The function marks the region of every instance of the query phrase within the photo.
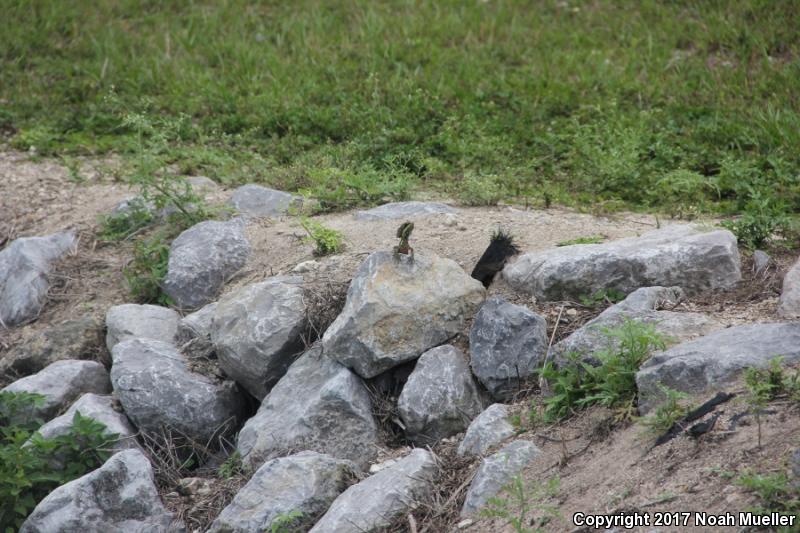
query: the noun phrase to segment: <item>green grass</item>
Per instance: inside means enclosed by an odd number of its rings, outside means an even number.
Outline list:
[[[392,1],[202,2],[13,0],[4,4],[0,48],[0,131],[13,132],[12,145],[46,155],[132,150],[137,139],[121,117],[130,112],[187,118],[170,147],[169,158],[184,173],[202,173],[227,183],[257,180],[282,189],[309,191],[333,196],[332,209],[404,196],[416,187],[451,194],[469,203],[494,203],[500,198],[542,204],[552,201],[603,208],[630,207],[686,213],[742,211],[755,194],[768,194],[782,213],[800,210],[800,4],[792,0],[635,2],[523,1]]]
[[[569,240],[561,241],[556,244],[557,247],[569,246],[574,245],[593,244],[597,244],[602,243],[605,239],[605,237],[601,235],[593,235],[591,236],[580,237],[573,239]]]

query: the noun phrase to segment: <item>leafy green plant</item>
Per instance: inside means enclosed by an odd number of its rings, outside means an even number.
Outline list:
[[[504,192],[501,179],[495,175],[469,175],[461,182],[458,194],[459,200],[464,204],[470,206],[491,206],[496,205],[504,197]]]
[[[293,510],[279,514],[274,518],[267,533],[293,533],[298,530],[301,521],[303,517],[303,513],[297,510]]]
[[[574,239],[557,242],[556,246],[558,247],[574,245],[593,244],[597,244],[603,242],[605,239],[605,237],[601,235],[594,235],[590,236],[580,237]]]
[[[749,199],[745,205],[742,215],[736,219],[723,221],[721,225],[734,233],[741,244],[750,249],[761,247],[770,242],[775,235],[792,236],[792,219],[786,214],[785,209],[773,195],[760,189],[749,187],[748,191]]]
[[[783,472],[765,475],[747,472],[737,478],[736,483],[757,496],[760,500],[760,505],[750,511],[760,514],[767,514],[775,512],[785,515],[795,515],[795,527],[778,529],[778,531],[796,531],[796,525],[800,518],[800,493],[796,484]]]
[[[161,284],[167,272],[169,256],[169,246],[164,232],[159,232],[149,237],[138,241],[134,245],[134,256],[128,265],[124,266],[123,273],[131,293],[136,300],[142,303],[157,303],[163,305],[171,305],[171,299],[161,291]]]
[[[625,298],[625,294],[618,290],[613,288],[601,289],[590,295],[580,296],[580,300],[581,304],[587,307],[596,307],[602,305],[607,305],[616,303],[623,300]]]
[[[121,126],[132,131],[135,139],[133,150],[134,155],[129,164],[130,169],[126,178],[128,184],[137,188],[144,205],[152,205],[155,211],[167,211],[169,220],[181,228],[185,228],[212,217],[212,213],[186,180],[170,171],[169,167],[171,142],[181,138],[188,126],[188,117],[182,115],[176,118],[170,117],[155,118],[147,112],[128,112],[123,117]]]
[[[76,412],[68,433],[46,440],[39,434],[34,432],[30,425],[11,423],[0,424],[0,531],[15,532],[39,501],[57,487],[98,467],[110,456],[109,445],[118,439],[118,435],[107,433],[103,424]],[[3,392],[0,396],[0,412],[6,417],[29,408],[39,400],[35,396]]]
[[[797,375],[787,379],[783,370],[781,357],[774,357],[766,368],[749,368],[745,370],[744,375],[745,383],[748,393],[746,401],[751,411],[756,417],[758,446],[761,447],[762,437],[762,413],[768,403],[783,394],[788,393],[797,396]]]
[[[313,243],[315,246],[314,254],[318,256],[322,256],[341,252],[344,246],[342,233],[336,230],[327,227],[319,222],[306,217],[301,217],[300,222],[301,225],[308,235],[306,242]]]
[[[632,415],[637,395],[635,375],[641,365],[654,351],[665,347],[665,341],[662,335],[656,332],[654,325],[627,319],[618,327],[604,329],[602,333],[618,347],[605,349],[591,355],[600,363],[595,366],[582,360],[582,354],[570,354],[565,362],[558,368],[550,361],[541,369],[541,375],[548,383],[552,394],[544,398],[545,418],[550,421],[566,417],[579,409],[595,404],[621,409],[625,418]]]
[[[549,478],[546,482],[526,485],[521,475],[516,475],[508,485],[504,487],[499,495],[489,499],[486,506],[480,511],[480,515],[487,518],[497,518],[505,521],[518,533],[530,533],[542,530],[538,527],[531,529],[532,513],[537,512],[541,515],[538,522],[542,525],[559,516],[557,507],[543,503],[547,498],[551,498],[557,495],[560,482],[558,477]]]
[[[320,212],[327,212],[343,210],[361,206],[369,206],[388,201],[399,201],[408,199],[413,179],[405,172],[391,173],[366,167],[362,167],[352,170],[342,169],[334,167],[308,169],[306,179],[311,183],[300,190],[304,196],[316,199],[315,211]]]
[[[243,472],[243,466],[241,454],[236,449],[220,466],[218,470],[218,475],[223,478],[228,479],[233,477]]]
[[[131,200],[128,204],[128,208],[118,213],[114,213],[101,217],[100,222],[101,229],[98,236],[103,240],[110,241],[116,241],[126,239],[140,230],[150,225],[154,219],[153,211],[140,196]]]
[[[662,435],[672,427],[674,423],[678,421],[688,413],[691,408],[687,403],[689,396],[684,393],[662,385],[660,386],[664,399],[655,410],[653,414],[643,419],[642,424],[652,433],[656,435]]]

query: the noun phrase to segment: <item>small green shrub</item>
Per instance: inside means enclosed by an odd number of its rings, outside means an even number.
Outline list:
[[[162,231],[147,238],[137,241],[134,245],[134,256],[131,261],[123,270],[123,274],[127,282],[132,296],[140,303],[157,303],[163,305],[171,305],[171,300],[161,291],[161,284],[167,272],[169,255],[169,247],[166,236]]]
[[[601,289],[590,295],[580,296],[579,299],[582,305],[593,308],[602,305],[608,305],[620,302],[625,298],[625,294],[618,290],[613,288],[608,289]]]
[[[364,167],[353,170],[346,170],[330,168],[313,168],[308,170],[308,177],[309,185],[301,189],[301,193],[316,200],[315,211],[320,212],[328,212],[339,211],[364,206],[371,206],[389,201],[400,201],[408,199],[412,183],[411,177],[405,173],[394,173],[382,172],[368,167]]]
[[[101,229],[99,235],[102,240],[109,241],[119,241],[127,238],[143,228],[147,227],[152,223],[154,218],[152,210],[148,206],[142,198],[138,197],[129,202],[129,209],[125,211],[101,217],[100,222]]]
[[[722,222],[722,226],[728,229],[735,234],[740,244],[751,250],[766,245],[776,236],[790,237],[794,236],[792,220],[786,213],[785,209],[772,194],[750,187],[749,192],[749,198],[740,217],[734,220],[727,220]]]
[[[599,362],[598,367],[582,362],[580,354],[569,354],[567,362],[557,369],[551,361],[542,368],[542,376],[549,384],[552,394],[544,399],[545,418],[550,421],[566,417],[577,410],[594,404],[598,404],[612,408],[620,408],[625,416],[631,416],[637,395],[635,375],[641,365],[654,351],[665,347],[665,341],[662,335],[656,332],[654,325],[626,319],[620,327],[604,329],[604,335],[618,344],[617,348],[603,350],[592,354]]]
[[[298,531],[303,517],[303,513],[297,510],[293,510],[281,514],[275,517],[272,522],[269,530],[265,533],[294,533]]]
[[[736,483],[757,496],[760,500],[760,505],[750,511],[759,514],[768,514],[775,512],[785,515],[792,515],[796,517],[794,527],[777,529],[782,532],[797,531],[796,525],[800,520],[800,493],[797,486],[784,472],[768,475],[762,475],[747,472],[736,479]]]
[[[228,479],[242,473],[243,469],[242,457],[238,450],[235,450],[220,466],[218,470],[218,475],[223,478]]]
[[[501,180],[497,175],[469,175],[461,182],[458,196],[460,201],[464,204],[470,206],[490,206],[497,205],[500,200],[504,197],[504,192]]]
[[[601,235],[595,235],[591,236],[581,237],[575,239],[562,241],[559,242],[555,245],[558,247],[574,245],[592,244],[596,244],[601,243],[605,240],[605,237]]]
[[[315,246],[314,254],[318,256],[322,256],[341,252],[344,248],[343,237],[342,233],[336,230],[327,227],[319,222],[306,217],[301,217],[300,223],[309,236],[304,240],[309,243],[313,243]]]
[[[107,447],[117,439],[119,435],[106,433],[106,426],[76,412],[69,433],[50,439],[45,439],[33,431],[32,424],[38,426],[42,422],[22,424],[13,423],[14,414],[29,408],[40,400],[36,395],[9,393],[0,393],[0,411],[2,418],[0,422],[0,531],[9,532],[16,531],[38,502],[58,486],[79,477],[103,464],[110,455]],[[62,465],[62,468],[55,468],[53,464]]]
[[[664,397],[663,402],[658,405],[653,414],[647,417],[642,420],[643,425],[652,433],[656,435],[662,435],[671,428],[673,424],[685,416],[689,411],[691,407],[686,403],[689,397],[686,393],[681,392],[662,385],[660,388]]]
[[[528,527],[534,518],[530,515],[537,511],[540,515],[538,523],[542,525],[559,516],[557,507],[543,503],[545,499],[555,497],[558,493],[560,482],[558,477],[551,478],[545,482],[526,486],[521,475],[517,475],[512,480],[498,495],[489,499],[485,508],[480,511],[480,516],[488,518],[497,518],[503,520],[518,533],[525,533],[541,531],[539,527],[532,529]]]

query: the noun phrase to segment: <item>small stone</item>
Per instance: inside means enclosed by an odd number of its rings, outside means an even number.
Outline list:
[[[272,189],[255,184],[246,184],[236,189],[231,197],[230,204],[242,215],[250,217],[272,217],[286,214],[292,206],[302,205],[302,198],[290,194],[285,192]]]
[[[300,263],[293,268],[291,272],[300,273],[305,273],[314,271],[318,270],[321,265],[318,261],[313,260],[309,260]]]
[[[457,527],[459,529],[465,529],[473,525],[474,524],[474,520],[470,519],[465,519],[458,522]]]
[[[760,275],[769,265],[771,258],[767,253],[761,250],[756,250],[753,254],[753,266],[755,275]]]
[[[490,448],[511,437],[516,433],[514,428],[508,420],[508,407],[503,404],[493,404],[472,421],[466,432],[463,440],[459,446],[457,452],[459,456],[472,455],[477,456],[484,455]]]
[[[565,313],[569,316],[575,316],[578,314],[577,310],[573,308],[570,308],[565,311]]]
[[[442,220],[442,224],[446,227],[456,227],[459,222],[458,217],[454,214],[450,213],[445,215]]]

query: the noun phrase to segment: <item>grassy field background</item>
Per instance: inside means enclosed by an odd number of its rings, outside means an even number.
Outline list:
[[[15,147],[63,157],[113,151],[132,158],[151,137],[159,138],[159,162],[175,164],[182,173],[205,174],[226,183],[254,181],[318,196],[324,209],[338,209],[426,191],[454,196],[469,204],[493,203],[499,199],[536,204],[555,202],[606,209],[643,208],[678,214],[747,212],[792,213],[800,211],[800,2],[792,0],[750,1],[321,1],[250,2],[33,0],[4,2],[0,36],[0,125]]]

